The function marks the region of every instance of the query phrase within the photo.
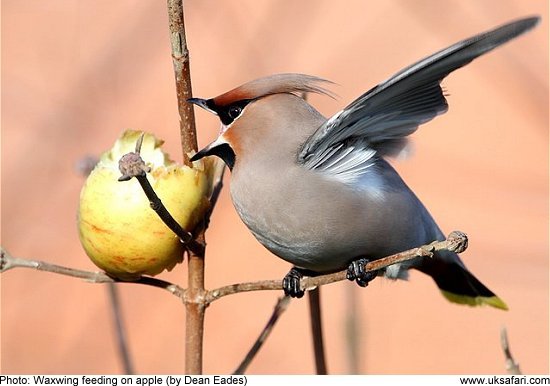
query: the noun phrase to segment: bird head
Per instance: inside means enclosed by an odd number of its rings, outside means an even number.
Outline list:
[[[307,110],[316,117],[320,115],[302,99],[306,93],[317,93],[331,96],[333,95],[319,84],[327,81],[317,77],[301,74],[278,74],[253,80],[211,99],[192,98],[188,101],[218,116],[221,122],[221,128],[218,138],[198,152],[190,160],[195,161],[206,156],[214,155],[223,159],[231,170],[234,166],[237,158],[258,140],[263,140],[264,145],[270,145],[266,134],[284,134],[281,129],[286,128],[285,121],[297,118],[304,118],[303,109]],[[313,119],[315,126],[319,126],[318,119]]]

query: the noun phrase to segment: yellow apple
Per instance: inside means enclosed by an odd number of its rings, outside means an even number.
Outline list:
[[[143,275],[156,275],[166,269],[170,270],[183,260],[184,246],[177,236],[168,228],[151,208],[143,190],[135,178],[122,182],[117,181],[121,174],[118,167],[118,161],[125,154],[133,151],[141,132],[128,130],[115,143],[112,149],[102,154],[100,161],[89,175],[81,191],[78,215],[78,226],[80,239],[86,253],[95,264],[111,276],[123,280],[137,280]],[[191,231],[202,218],[209,207],[208,197],[210,193],[213,163],[208,160],[193,163],[193,168],[176,164],[161,148],[163,141],[156,138],[151,134],[145,133],[140,153],[142,158],[151,169],[147,177],[159,197],[170,213],[184,229]]]

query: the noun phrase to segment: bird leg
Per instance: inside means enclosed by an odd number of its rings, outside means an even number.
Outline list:
[[[285,295],[294,298],[303,298],[305,291],[301,289],[300,283],[302,278],[305,276],[315,276],[319,275],[319,274],[309,270],[297,267],[293,267],[285,276],[282,284]]]
[[[361,258],[351,262],[347,270],[346,278],[351,281],[356,281],[357,284],[362,287],[366,287],[370,281],[372,281],[377,275],[377,271],[366,271],[365,267],[368,262],[369,264],[369,259],[365,258]]]

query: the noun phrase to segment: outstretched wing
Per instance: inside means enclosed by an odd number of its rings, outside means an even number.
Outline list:
[[[459,42],[432,55],[404,69],[359,97],[344,109],[327,120],[304,144],[298,155],[298,161],[310,168],[327,172],[348,181],[358,178],[374,161],[376,155],[392,155],[404,145],[407,136],[414,132],[420,125],[447,111],[448,106],[440,85],[441,81],[451,72],[467,64],[477,57],[518,36],[534,27],[539,21],[539,17],[531,17],[512,22],[492,30]]]

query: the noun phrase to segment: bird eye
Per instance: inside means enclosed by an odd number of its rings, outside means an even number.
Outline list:
[[[228,111],[228,114],[231,119],[235,119],[241,114],[242,110],[243,109],[239,106],[231,106]]]

